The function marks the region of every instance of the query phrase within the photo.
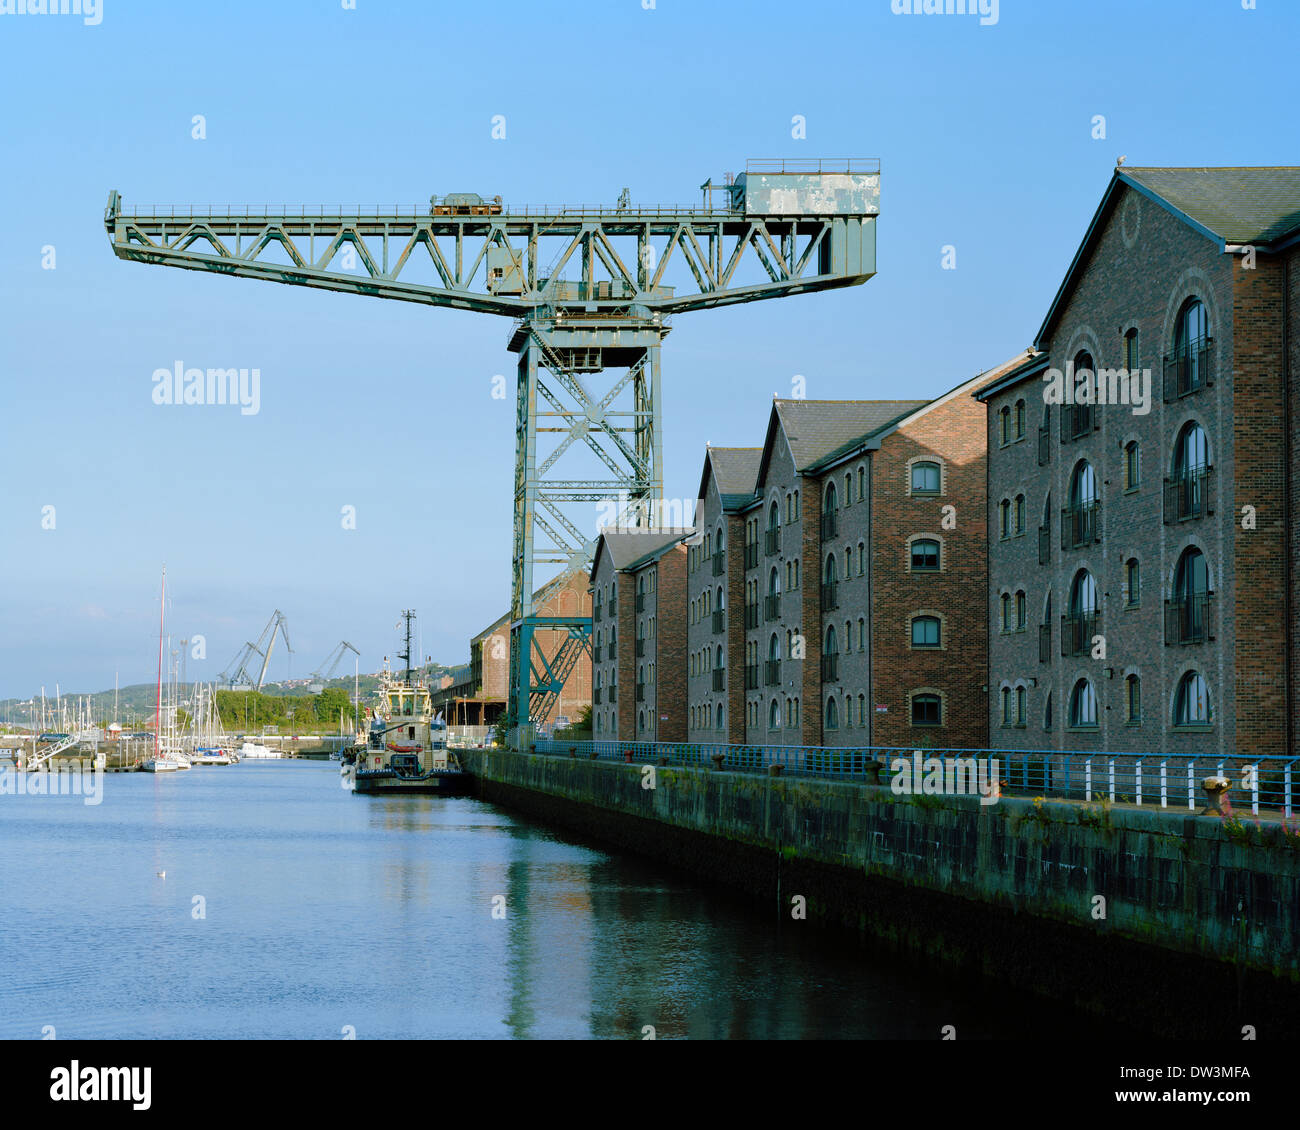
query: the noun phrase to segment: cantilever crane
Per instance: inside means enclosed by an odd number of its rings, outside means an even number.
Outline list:
[[[256,643],[247,642],[227,668],[219,677],[219,681],[233,689],[255,689],[259,691],[263,687],[277,633],[283,637],[286,651],[292,654],[287,633],[287,622],[281,611],[276,608]],[[254,684],[247,668],[255,653],[263,659],[258,679]]]
[[[332,650],[316,671],[312,672],[310,688],[313,693],[317,693],[323,688],[323,684],[331,679],[347,651],[351,652],[359,657],[359,651],[347,641],[343,640]]]
[[[527,726],[533,711],[554,707],[557,678],[590,643],[591,617],[539,615],[534,594],[534,566],[563,577],[588,567],[598,534],[591,520],[591,503],[603,505],[620,525],[650,525],[652,504],[663,497],[660,352],[671,314],[859,284],[875,274],[875,225],[879,201],[879,165],[872,160],[750,161],[744,173],[719,185],[706,181],[700,205],[638,207],[625,189],[617,206],[511,209],[468,192],[432,198],[427,208],[170,209],[125,210],[117,190],[110,193],[104,220],[116,254],[123,259],[502,315],[515,319],[508,348],[518,355],[509,717],[516,726]],[[561,648],[548,659],[534,633],[547,628],[565,633]],[[578,278],[563,275],[573,262]]]

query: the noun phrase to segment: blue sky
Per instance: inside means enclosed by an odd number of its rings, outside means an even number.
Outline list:
[[[1002,0],[994,26],[968,16],[893,15],[890,0],[656,0],[497,0],[492,5],[391,0],[176,3],[106,0],[97,27],[74,16],[0,15],[0,204],[6,227],[0,257],[0,698],[61,687],[87,691],[154,678],[159,567],[167,562],[172,627],[207,638],[207,661],[189,661],[190,676],[214,677],[278,606],[287,616],[295,655],[273,660],[272,677],[307,674],[342,637],[361,647],[363,670],[393,651],[399,609],[419,609],[424,653],[462,663],[469,637],[509,607],[513,401],[490,398],[492,375],[512,373],[505,319],[126,263],[113,257],[101,218],[109,188],[133,203],[418,203],[434,192],[477,190],[516,204],[613,202],[625,185],[638,203],[680,203],[750,157],[868,156],[883,162],[877,276],[862,287],[679,316],[663,350],[666,495],[693,497],[705,444],[760,444],[772,395],[801,373],[814,399],[937,395],[1029,345],[1121,153],[1134,165],[1295,164],[1295,84],[1276,52],[1300,37],[1300,6],[1289,0],[1164,0]],[[261,368],[261,412],[155,406],[151,373],[176,361]],[[357,506],[357,531],[341,531],[340,506]],[[957,248],[957,270],[941,270],[941,247]],[[191,138],[193,115],[205,115],[207,139]],[[492,116],[505,115],[506,139],[491,138]],[[806,119],[806,139],[791,138],[793,116]],[[44,506],[55,506],[55,529],[41,529]],[[55,270],[41,268],[44,246],[55,247]],[[1108,137],[1091,136],[1099,113]]]

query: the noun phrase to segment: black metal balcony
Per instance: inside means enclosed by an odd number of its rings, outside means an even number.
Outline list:
[[[759,555],[759,547],[757,542],[746,544],[744,548],[744,565],[746,569],[754,568],[758,565]]]
[[[714,553],[712,560],[713,565],[712,572],[715,577],[725,575],[725,551],[719,551]]]
[[[646,648],[645,649],[646,642],[644,638],[638,638],[635,642],[635,655],[638,659],[644,657]]]
[[[609,700],[610,704],[615,704],[617,701],[617,693],[618,689],[617,685],[612,685],[608,687],[609,695]]]
[[[608,660],[614,660],[617,658],[617,644],[611,641],[608,651]]]
[[[725,610],[715,610],[712,614],[712,630],[714,634],[721,634],[725,629],[726,621],[725,614]]]
[[[838,511],[825,511],[821,517],[821,537],[823,541],[831,539],[838,536]]]
[[[779,619],[780,615],[780,594],[773,594],[765,597],[764,602],[764,617],[766,621],[771,622]]]
[[[1040,565],[1045,565],[1049,563],[1051,558],[1051,551],[1050,526],[1043,525],[1038,528],[1038,559]]]
[[[602,606],[598,601],[593,608],[593,616],[594,622],[600,623],[602,619]]]
[[[645,683],[637,683],[635,693],[635,702],[645,702]]]
[[[1052,636],[1052,625],[1048,622],[1039,625],[1039,663],[1047,663],[1051,662]]]
[[[718,668],[713,670],[712,675],[712,687],[714,691],[721,691],[725,689],[725,668]]]
[[[1100,526],[1099,519],[1101,504],[1098,500],[1080,505],[1067,507],[1061,510],[1061,546],[1063,550],[1075,549],[1100,540]]]
[[[1091,434],[1099,425],[1098,417],[1093,404],[1073,404],[1061,406],[1061,443],[1065,443],[1077,440]]]
[[[1202,465],[1178,477],[1164,479],[1164,524],[1172,524],[1201,518],[1213,514],[1215,476],[1214,467]]]
[[[822,611],[830,611],[838,608],[838,584],[834,582],[821,585],[821,607]]]
[[[777,555],[781,549],[781,532],[780,527],[773,527],[765,530],[765,556],[771,557]]]
[[[1169,645],[1196,644],[1215,639],[1210,618],[1213,605],[1213,593],[1198,593],[1187,597],[1165,601],[1165,642]]]
[[[637,593],[635,599],[635,610],[637,613],[644,612],[646,603],[646,593]]]
[[[780,660],[769,660],[764,662],[764,686],[779,686],[781,681],[780,678]]]
[[[745,682],[747,690],[755,690],[759,688],[759,680],[760,670],[758,664],[745,666]]]
[[[744,612],[744,621],[746,630],[759,627],[760,617],[760,609],[758,603],[753,603],[745,605]]]
[[[1199,391],[1213,383],[1213,339],[1204,339],[1194,343],[1182,353],[1164,357],[1164,398],[1167,403]]]
[[[1082,614],[1061,616],[1062,637],[1061,642],[1061,656],[1072,657],[1090,654],[1093,644],[1093,637],[1098,634],[1100,626],[1100,614],[1096,612]]]
[[[598,663],[602,661],[602,656],[603,648],[600,646],[596,646],[593,651],[593,662]]]
[[[824,654],[821,656],[821,675],[823,682],[834,682],[838,680],[839,653],[834,653]]]
[[[617,615],[617,608],[615,600],[609,600],[607,608],[608,618],[615,619]]]
[[[1040,426],[1038,430],[1038,443],[1037,462],[1039,466],[1045,466],[1050,464],[1051,460],[1050,427]]]

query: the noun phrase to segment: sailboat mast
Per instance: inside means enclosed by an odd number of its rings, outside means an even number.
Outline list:
[[[160,626],[158,656],[158,677],[155,722],[155,759],[159,752],[159,733],[161,721],[163,638],[165,619],[165,565],[162,571],[162,594],[160,602]]]

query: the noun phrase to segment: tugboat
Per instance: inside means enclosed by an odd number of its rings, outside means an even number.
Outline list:
[[[447,748],[446,726],[441,717],[434,718],[429,688],[411,672],[411,624],[415,612],[405,610],[405,648],[398,656],[406,661],[404,673],[400,678],[385,667],[379,684],[380,706],[372,711],[364,741],[343,754],[342,776],[351,778],[353,792],[367,795],[385,794],[434,793],[456,795],[469,792],[473,779],[462,769],[454,753]]]

